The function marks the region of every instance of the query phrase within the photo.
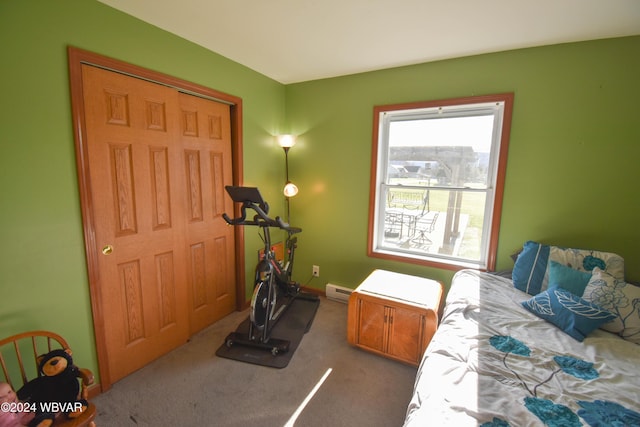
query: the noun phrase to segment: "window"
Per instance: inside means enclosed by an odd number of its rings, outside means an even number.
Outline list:
[[[494,270],[513,100],[513,93],[447,100],[375,107],[368,250],[370,256],[399,260],[453,269],[465,267]]]

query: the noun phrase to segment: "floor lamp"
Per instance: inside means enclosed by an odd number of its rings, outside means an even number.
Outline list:
[[[283,191],[285,197],[286,209],[286,220],[288,224],[290,220],[290,198],[294,196],[298,193],[298,189],[296,185],[292,183],[289,179],[288,154],[290,148],[294,146],[296,141],[295,136],[286,134],[288,135],[278,135],[278,143],[283,149],[285,153],[285,162],[286,182]]]

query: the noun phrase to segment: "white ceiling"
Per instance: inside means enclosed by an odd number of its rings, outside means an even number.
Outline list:
[[[285,84],[484,53],[536,46],[640,34],[640,0],[394,0],[98,0],[108,5],[195,43]]]

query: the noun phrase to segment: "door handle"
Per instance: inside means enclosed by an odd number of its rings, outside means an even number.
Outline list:
[[[109,255],[113,252],[113,248],[112,245],[105,245],[102,249],[102,253],[105,255]]]

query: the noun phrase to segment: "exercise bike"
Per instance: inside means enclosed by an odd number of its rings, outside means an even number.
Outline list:
[[[274,356],[289,350],[289,341],[275,338],[271,336],[274,327],[296,298],[302,298],[310,300],[317,300],[318,296],[301,292],[300,285],[292,280],[292,276],[294,256],[298,238],[293,236],[303,230],[291,226],[278,217],[273,219],[268,216],[269,206],[263,199],[258,189],[254,187],[225,186],[226,191],[234,202],[242,204],[240,217],[231,219],[225,212],[222,217],[228,224],[236,226],[258,226],[262,232],[261,237],[264,244],[264,253],[256,266],[254,288],[250,308],[250,320],[248,333],[233,332],[226,337],[225,342],[228,348],[236,344],[255,347],[271,351]],[[277,260],[271,245],[270,228],[277,228],[287,232],[286,246],[288,257],[284,265]],[[247,209],[252,209],[255,213],[252,219],[247,219]]]

